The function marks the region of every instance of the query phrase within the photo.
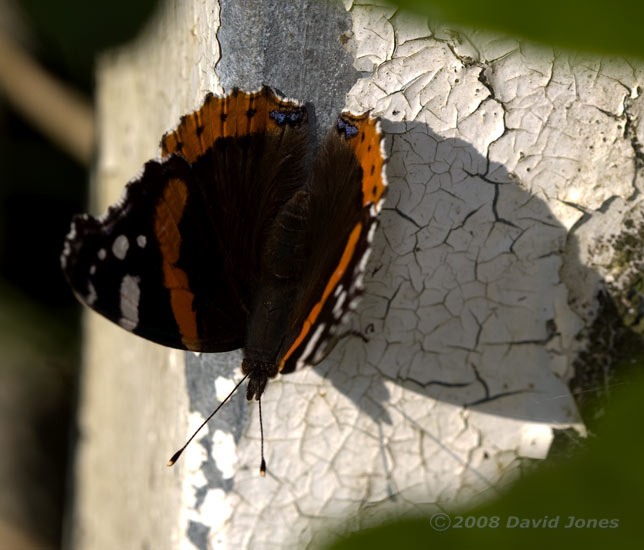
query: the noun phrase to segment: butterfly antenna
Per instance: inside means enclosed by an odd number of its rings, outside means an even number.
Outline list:
[[[265,478],[266,472],[266,464],[264,456],[264,437],[262,416],[261,401],[261,394],[258,398],[259,410],[260,431],[261,445],[261,454],[260,475]]]
[[[170,459],[166,465],[169,467],[175,464],[178,459],[182,453],[198,433],[209,421],[237,390],[241,384],[245,381],[249,374],[246,374],[236,385],[233,389],[219,405],[215,409],[208,417],[196,430],[186,442]],[[261,412],[260,417],[261,419]]]

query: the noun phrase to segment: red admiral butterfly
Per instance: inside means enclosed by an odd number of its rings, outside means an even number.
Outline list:
[[[247,398],[259,400],[269,378],[321,361],[333,347],[339,325],[355,307],[386,186],[383,140],[376,117],[343,112],[310,163],[306,107],[265,87],[251,94],[236,89],[223,98],[208,94],[200,109],[182,117],[177,128],[163,135],[160,160],[147,161],[141,175],[128,182],[123,195],[102,217],[74,216],[61,258],[62,268],[79,300],[125,329],[162,345],[201,352],[221,352],[243,348],[242,371],[248,381]],[[174,463],[183,448],[169,462]]]

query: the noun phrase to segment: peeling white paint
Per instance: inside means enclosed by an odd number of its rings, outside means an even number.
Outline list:
[[[355,51],[356,61],[355,66],[358,71],[371,71],[390,58],[393,52],[394,40],[394,29],[389,19],[397,10],[392,6],[381,7],[371,4],[369,5],[354,5],[351,13],[362,20],[361,26],[354,26],[353,30],[356,49]]]
[[[229,497],[231,496],[221,489],[213,489],[208,492],[202,506],[203,514],[203,518],[210,527],[211,532],[208,541],[210,550],[231,548],[226,533],[226,527],[233,514],[233,507],[236,503],[236,499]]]
[[[213,450],[212,456],[217,466],[221,473],[223,479],[231,479],[237,470],[238,460],[236,450],[236,443],[232,434],[219,430],[215,430],[214,435],[212,440]]]
[[[215,381],[215,395],[218,401],[222,402],[230,393],[234,389],[235,385],[235,381],[229,378],[219,376]]]
[[[393,423],[387,438],[396,440],[406,421],[424,431],[433,424],[440,427],[433,440],[452,463],[451,475],[445,472],[445,462],[433,458],[411,469],[413,480],[396,479],[396,490],[406,496],[423,478],[424,502],[430,501],[439,471],[442,484],[440,495],[451,494],[456,502],[470,494],[463,490],[463,472],[475,494],[500,483],[521,457],[545,458],[552,439],[552,426],[579,425],[574,404],[565,383],[572,374],[576,336],[584,325],[567,305],[567,291],[559,277],[567,229],[579,219],[581,208],[597,206],[602,199],[590,192],[599,175],[587,176],[598,167],[584,160],[583,144],[575,137],[563,143],[564,136],[586,131],[590,140],[603,139],[609,130],[596,135],[597,126],[561,127],[553,117],[563,99],[544,93],[575,77],[559,74],[555,82],[553,74],[563,61],[512,41],[475,32],[462,40],[396,16],[394,35],[399,39],[394,49],[371,38],[370,53],[358,46],[356,68],[363,68],[364,60],[379,60],[372,74],[358,81],[348,98],[349,106],[355,110],[372,108],[384,118],[384,128],[391,136],[390,191],[383,215],[381,248],[373,253],[385,265],[367,285],[367,294],[356,328],[376,323],[365,362],[393,380],[408,381],[398,401],[389,396],[391,409],[404,404],[404,417]],[[451,433],[469,433],[450,425],[448,405],[486,401],[467,412],[467,426],[475,428],[459,464]],[[387,9],[352,9],[355,37],[363,36],[380,21],[391,20]],[[607,173],[623,182],[623,193],[631,184],[623,168],[632,150]],[[473,459],[485,447],[489,462],[505,464],[491,469]],[[430,398],[436,399],[429,425],[422,415]],[[403,453],[390,447],[392,464],[401,464]],[[601,116],[603,124],[611,121],[614,141],[618,127],[610,116]],[[628,150],[626,141],[608,152],[609,156]],[[515,166],[509,160],[508,150],[520,151]],[[529,161],[533,169],[518,173],[514,168]],[[604,93],[614,101],[616,86]],[[409,434],[410,449],[419,435]],[[580,105],[579,113],[589,113],[588,106]],[[360,346],[360,342],[349,342],[346,347]]]
[[[180,520],[182,533],[181,542],[181,548],[187,550],[193,550],[195,547],[185,534],[189,528],[190,522],[200,523],[204,520],[202,507],[197,507],[196,497],[198,490],[207,487],[207,480],[202,469],[208,458],[205,448],[197,444],[192,446],[189,453],[184,453],[175,467],[181,467],[182,485],[182,505],[180,509],[181,516]],[[195,431],[200,425],[204,419],[199,413],[190,413],[189,418],[189,434]],[[206,426],[200,436],[207,436],[208,430]]]

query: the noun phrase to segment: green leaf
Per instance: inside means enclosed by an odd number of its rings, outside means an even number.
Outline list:
[[[642,37],[642,27],[644,19],[644,2],[633,0],[620,0],[609,2],[590,0],[582,3],[569,0],[542,0],[538,2],[520,2],[504,0],[475,1],[471,0],[452,1],[448,0],[396,0],[396,4],[401,7],[428,16],[431,22],[440,22],[484,28],[522,37],[554,46],[561,46],[577,50],[587,50],[602,53],[613,53],[630,54],[644,57],[644,41]]]

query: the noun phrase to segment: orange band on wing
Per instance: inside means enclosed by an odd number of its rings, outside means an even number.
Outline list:
[[[177,179],[173,179],[168,181],[162,197],[157,204],[155,216],[155,234],[161,250],[164,279],[164,286],[169,289],[172,311],[181,335],[182,342],[188,349],[192,349],[190,344],[198,341],[198,336],[196,316],[193,306],[194,294],[190,291],[188,279],[186,272],[175,266],[179,259],[181,238],[178,228],[178,224],[183,214],[187,200],[188,190],[184,181]]]
[[[299,334],[280,362],[279,369],[281,371],[289,357],[302,342],[309,332],[320,313],[328,297],[341,279],[353,256],[363,228],[362,223],[358,223],[351,232],[341,258],[338,264],[324,290],[320,301],[315,304],[305,321]]]

